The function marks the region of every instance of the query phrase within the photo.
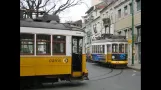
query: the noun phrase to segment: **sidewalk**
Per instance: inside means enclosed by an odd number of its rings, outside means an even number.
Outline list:
[[[131,68],[132,69],[141,71],[141,64],[134,64],[133,66],[130,64],[128,64],[128,68]]]
[[[129,66],[127,67],[135,70],[137,70],[141,71],[141,64],[139,64],[136,60],[135,62],[133,66],[132,67],[130,60],[127,66]]]

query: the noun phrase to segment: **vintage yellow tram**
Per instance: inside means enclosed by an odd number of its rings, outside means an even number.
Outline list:
[[[64,24],[56,23],[36,22],[32,21],[20,20],[20,81],[21,87],[32,85],[38,85],[45,82],[57,82],[60,80],[64,80],[68,81],[75,80],[87,80],[88,78],[88,71],[86,68],[86,59],[84,41],[84,32],[81,30],[77,30],[70,27],[65,26]]]
[[[128,50],[128,43],[124,36],[120,36],[114,35],[109,38],[104,39],[100,40],[93,41],[91,45],[91,50],[92,48],[91,53],[93,63],[94,62],[104,63],[108,65],[110,67],[118,67],[116,66],[126,67],[128,63],[127,57],[128,55],[127,56]]]

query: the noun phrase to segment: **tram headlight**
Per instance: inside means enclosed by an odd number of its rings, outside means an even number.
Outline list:
[[[112,59],[115,59],[115,56],[112,56]]]

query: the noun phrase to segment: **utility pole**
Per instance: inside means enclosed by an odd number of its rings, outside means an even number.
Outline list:
[[[132,67],[134,64],[134,0],[132,0]]]

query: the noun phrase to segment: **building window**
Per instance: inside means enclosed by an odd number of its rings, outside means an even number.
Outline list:
[[[137,41],[140,42],[141,42],[141,27],[138,27],[137,30]]]
[[[96,17],[97,15],[97,9],[96,11]]]
[[[127,38],[127,30],[124,30],[126,38]]]
[[[121,10],[122,9],[118,10],[118,18],[121,18]]]
[[[53,54],[65,54],[65,49],[66,41],[66,37],[64,36],[54,35],[53,38]]]
[[[106,12],[106,16],[108,16],[108,12]]]
[[[141,10],[141,0],[136,0],[137,6],[137,11]]]
[[[33,55],[34,53],[34,34],[20,34],[20,54],[23,55]]]
[[[51,49],[51,42],[50,37],[52,36],[48,35],[37,35],[36,38],[37,36],[36,40],[37,50],[37,54],[41,55],[39,54],[46,54],[44,55],[48,54],[48,55],[52,53],[50,53]]]
[[[128,13],[127,6],[125,6],[124,9],[124,15],[126,16]]]
[[[130,14],[132,14],[132,3],[129,4],[130,8]]]

